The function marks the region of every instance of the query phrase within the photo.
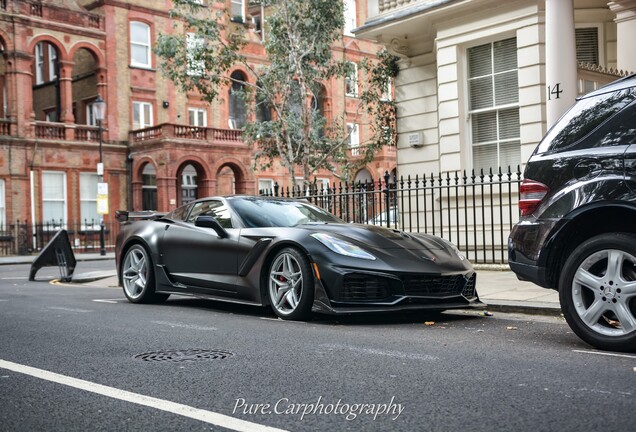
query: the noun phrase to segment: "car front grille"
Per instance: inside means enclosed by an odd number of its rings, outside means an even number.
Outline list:
[[[381,300],[385,299],[391,295],[391,288],[388,280],[371,275],[359,274],[347,274],[344,278],[342,289],[340,293],[340,300],[345,301],[366,301]]]
[[[406,276],[402,277],[405,295],[417,297],[442,297],[462,295],[466,297],[474,297],[475,289],[475,274],[468,280],[462,275],[445,276],[431,275],[419,275],[417,276]]]

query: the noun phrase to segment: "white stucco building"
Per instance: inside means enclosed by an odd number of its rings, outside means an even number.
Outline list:
[[[523,0],[368,0],[366,21],[355,32],[357,36],[377,40],[400,58],[400,71],[394,82],[395,96],[398,103],[398,175],[403,176],[461,170],[516,167],[526,161],[548,128],[574,101],[575,97],[636,70],[636,0]]]

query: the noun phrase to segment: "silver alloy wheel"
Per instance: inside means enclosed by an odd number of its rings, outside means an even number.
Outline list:
[[[300,264],[292,254],[288,253],[283,253],[276,258],[271,267],[271,271],[269,277],[269,282],[270,298],[272,302],[272,306],[282,315],[289,315],[295,311],[300,301],[303,288],[303,278]]]
[[[147,283],[148,275],[148,260],[145,251],[139,247],[133,247],[128,251],[123,264],[123,286],[126,293],[130,298],[135,299],[139,298],[143,293]]]
[[[582,322],[591,330],[599,334],[613,337],[626,335],[636,330],[636,321],[635,310],[630,307],[630,303],[636,294],[636,257],[622,250],[606,249],[594,253],[587,257],[576,270],[572,283],[572,298],[576,312]]]

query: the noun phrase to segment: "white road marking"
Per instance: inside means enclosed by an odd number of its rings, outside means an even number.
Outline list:
[[[47,307],[48,309],[57,310],[70,312],[81,313],[89,313],[94,311],[90,310],[73,308],[61,307],[49,306]]]
[[[636,359],[636,356],[633,355],[621,354],[602,352],[595,351],[581,350],[571,350],[574,352],[579,353],[590,354],[606,356],[617,357]]]
[[[193,330],[214,331],[219,329],[212,327],[200,326],[192,324],[188,324],[172,322],[160,321],[152,321],[152,323],[160,325],[164,325],[169,326],[175,328],[183,328]]]
[[[36,368],[7,361],[0,359],[0,368],[9,370],[41,379],[108,397],[149,407],[197,420],[214,425],[236,431],[255,432],[286,432],[283,430],[239,419],[222,414],[152,397],[127,391],[67,376]]]
[[[118,300],[120,299],[94,299],[92,300],[93,302],[108,303],[114,304],[118,303]]]
[[[27,277],[2,277],[4,278],[0,278],[2,280],[26,280],[29,278]]]
[[[409,353],[400,352],[398,351],[384,350],[372,348],[358,347],[335,344],[324,344],[320,346],[332,350],[346,350],[360,353],[369,354],[380,355],[399,358],[418,360],[438,360],[438,357],[425,354]]]

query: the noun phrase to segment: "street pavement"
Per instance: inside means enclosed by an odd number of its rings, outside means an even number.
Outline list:
[[[477,290],[480,298],[487,306],[487,310],[547,315],[556,316],[560,315],[558,291],[543,288],[529,282],[519,281],[514,273],[503,266],[486,266],[474,265],[477,272]],[[77,261],[113,260],[113,270],[87,272],[73,274],[72,283],[103,287],[118,287],[114,263],[114,253],[110,252],[103,256],[97,253],[83,253],[75,255]],[[8,257],[0,257],[0,265],[19,264],[30,264],[36,256],[10,256]]]

